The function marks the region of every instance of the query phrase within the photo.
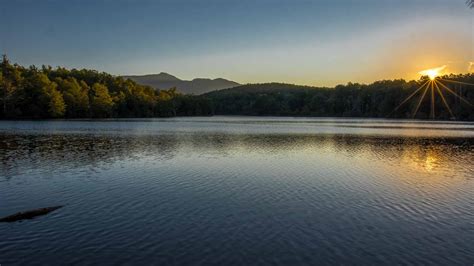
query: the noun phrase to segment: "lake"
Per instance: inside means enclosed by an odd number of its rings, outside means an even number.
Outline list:
[[[0,121],[0,217],[35,208],[59,205],[65,206],[45,216],[14,223],[0,223],[0,264],[111,264],[234,265],[411,264],[472,265],[474,260],[474,123],[354,119],[251,117],[197,117],[193,118],[50,121]]]

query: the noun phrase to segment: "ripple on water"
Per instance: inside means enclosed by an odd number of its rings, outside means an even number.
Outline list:
[[[470,124],[421,123],[417,125],[383,121],[356,121],[290,120],[230,118],[200,119],[110,121],[99,123],[90,121],[49,123],[29,122],[18,124],[0,121],[0,216],[27,209],[62,204],[64,208],[41,218],[14,224],[0,224],[0,263],[49,264],[60,263],[83,264],[319,264],[468,264],[473,262],[474,181],[474,141]]]

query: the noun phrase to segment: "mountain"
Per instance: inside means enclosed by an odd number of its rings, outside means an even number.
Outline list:
[[[193,94],[197,95],[205,93],[212,91],[230,88],[235,87],[241,84],[221,78],[213,79],[202,78],[198,78],[191,80],[182,80],[174,76],[167,73],[162,72],[158,74],[143,75],[139,75],[123,76],[124,78],[128,78],[138,83],[143,85],[147,85],[153,87],[157,89],[166,89],[174,87],[178,88],[179,91],[188,94]]]

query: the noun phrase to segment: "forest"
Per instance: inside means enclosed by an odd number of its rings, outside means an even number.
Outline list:
[[[222,115],[249,115],[298,116],[333,117],[402,118],[430,119],[431,97],[428,92],[420,103],[421,91],[401,106],[398,106],[419,88],[426,81],[427,77],[419,81],[391,80],[378,81],[368,85],[364,84],[350,83],[343,85],[339,85],[334,88],[319,88],[278,83],[250,84],[228,89],[208,93],[203,96],[211,100],[213,104],[213,114]],[[451,83],[446,85],[460,97],[455,96],[443,89],[442,91],[444,99],[451,110],[452,116],[442,98],[435,91],[434,105],[435,119],[446,120],[455,118],[457,120],[474,120],[474,86],[468,85],[474,83],[474,74],[465,75],[449,75],[442,78],[464,83]],[[414,118],[416,106],[421,103]]]
[[[180,93],[176,88],[155,89],[151,87],[138,84],[132,80],[93,70],[82,70],[45,66],[38,68],[34,66],[26,67],[11,63],[4,55],[0,67],[0,119],[93,118],[169,117],[178,116],[243,115],[274,116],[356,117],[391,118],[412,118],[417,105],[420,104],[415,119],[429,119],[431,101],[430,96],[420,102],[418,95],[400,107],[402,102],[421,86],[427,77],[419,81],[391,80],[378,81],[371,84],[350,83],[333,88],[315,87],[276,83],[249,84],[199,95],[188,95]],[[474,120],[474,86],[467,85],[474,83],[474,74],[461,74],[442,77],[459,83],[449,84],[450,89],[460,97],[444,91],[444,99],[438,95],[434,100],[435,119]],[[450,107],[451,114],[445,105]]]
[[[15,119],[22,118],[33,119],[56,118],[95,118],[166,117],[188,115],[208,115],[212,114],[211,105],[207,98],[184,95],[180,93],[174,88],[159,90],[146,86],[140,85],[131,80],[92,70],[70,70],[60,67],[54,69],[49,66],[44,66],[40,69],[34,66],[26,68],[16,64],[11,64],[6,56],[3,57],[0,67],[0,101],[1,106],[0,117],[4,119]]]

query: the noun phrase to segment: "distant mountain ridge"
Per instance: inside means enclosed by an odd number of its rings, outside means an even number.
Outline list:
[[[174,87],[176,87],[180,92],[188,94],[193,94],[197,95],[217,90],[232,88],[240,85],[239,83],[221,78],[212,79],[204,78],[196,78],[192,80],[182,80],[170,74],[162,72],[158,74],[139,75],[135,75],[123,76],[124,78],[128,78],[138,83],[143,85],[147,85],[153,87],[157,89],[168,89]]]

